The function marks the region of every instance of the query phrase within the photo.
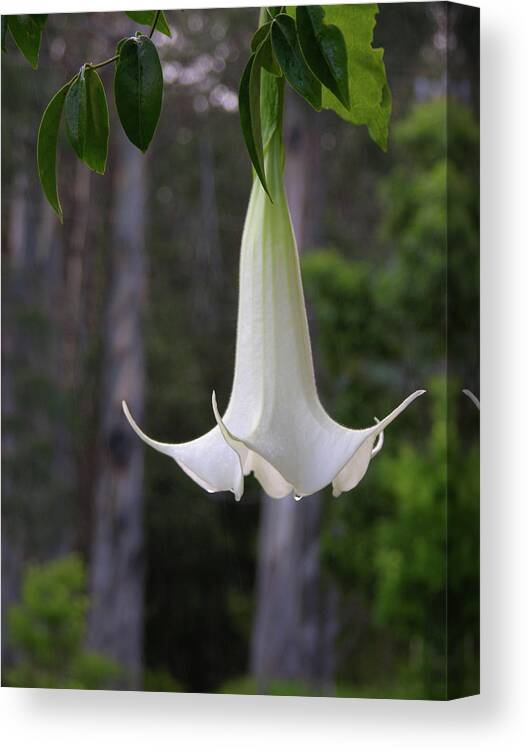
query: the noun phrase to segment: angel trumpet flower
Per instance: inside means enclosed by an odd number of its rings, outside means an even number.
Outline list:
[[[235,369],[231,396],[223,418],[219,412],[214,392],[211,399],[217,424],[209,432],[190,442],[171,444],[158,442],[145,435],[135,423],[124,402],[123,408],[132,427],[148,445],[173,458],[188,475],[208,492],[231,490],[238,501],[244,492],[244,476],[252,471],[268,495],[279,499],[293,492],[296,499],[312,494],[332,482],[335,496],[356,486],[365,474],[371,459],[382,447],[383,431],[422,391],[416,391],[380,422],[361,430],[348,429],[332,420],[321,405],[317,394],[298,255],[283,183],[283,151],[280,137],[276,132],[270,141],[266,156],[266,173],[274,203],[267,197],[258,179],[254,179],[242,238]]]

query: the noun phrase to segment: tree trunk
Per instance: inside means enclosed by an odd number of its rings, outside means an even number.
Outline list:
[[[221,264],[217,200],[215,178],[215,166],[213,146],[208,124],[203,123],[199,133],[200,212],[200,234],[197,246],[197,276],[200,281],[196,286],[195,293],[195,305],[201,325],[205,326],[210,335],[214,335],[218,325],[218,299],[221,282]],[[203,293],[205,288],[209,290],[207,294]]]
[[[251,645],[251,671],[264,691],[271,679],[299,680],[319,689],[328,687],[333,675],[333,645],[335,630],[335,591],[322,585],[319,558],[319,538],[322,501],[319,493],[295,502],[291,496],[278,500],[262,494],[259,537],[256,610]],[[320,134],[317,120],[308,116],[306,107],[290,99],[287,101],[285,136],[286,160],[285,184],[299,251],[314,244],[318,239],[320,196],[314,193],[321,191],[321,173],[319,156]]]
[[[24,173],[18,173],[14,181],[8,214],[7,247],[2,284],[2,457],[3,464],[2,481],[2,523],[1,527],[2,557],[2,576],[1,599],[2,610],[1,635],[2,662],[5,668],[11,664],[13,655],[10,647],[7,623],[7,614],[10,607],[18,598],[23,560],[23,529],[17,518],[16,507],[17,502],[16,485],[7,469],[16,452],[16,437],[8,425],[17,412],[12,369],[18,346],[16,326],[12,307],[22,284],[25,261],[27,216],[27,181]]]
[[[135,416],[141,420],[144,395],[144,357],[141,324],[141,311],[144,294],[145,192],[145,158],[121,133],[117,149],[116,178],[112,219],[111,254],[111,272],[103,336],[104,346],[102,369],[101,410],[90,563],[91,605],[88,633],[88,645],[118,661],[127,673],[122,686],[132,688],[140,687],[141,673],[143,610],[143,551],[142,506],[143,455],[140,443],[129,430],[122,412],[121,401],[126,400]]]

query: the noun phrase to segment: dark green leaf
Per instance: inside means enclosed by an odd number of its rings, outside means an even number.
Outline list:
[[[108,146],[109,128],[109,119],[105,91],[100,78],[95,70],[84,65],[68,92],[65,104],[65,115],[68,137],[78,157],[86,163],[88,167],[102,175],[105,170]]]
[[[66,129],[69,140],[78,158],[82,160],[85,148],[87,124],[87,103],[86,90],[85,67],[84,65],[70,87],[67,94],[65,104],[65,113]]]
[[[38,65],[38,59],[41,37],[41,29],[38,23],[29,15],[15,15],[9,17],[8,21],[9,29],[18,48],[26,58],[32,67],[36,69]]]
[[[86,73],[87,117],[88,123],[84,159],[90,168],[102,175],[105,171],[108,148],[109,130],[109,117],[105,91],[97,71],[89,68]]]
[[[275,59],[272,47],[270,33],[271,27],[271,23],[266,23],[257,30],[252,39],[251,48],[253,53],[257,52],[259,47],[263,46],[261,53],[261,63],[264,68],[274,75],[280,77],[282,74],[281,68]]]
[[[349,110],[349,93],[346,42],[338,26],[324,24],[324,9],[320,6],[297,6],[296,11],[296,20],[300,45],[305,58],[314,75],[336,96],[345,107]]]
[[[268,17],[272,18],[272,19],[280,13],[284,11],[285,7],[286,6],[275,6],[271,7],[267,7],[266,9]]]
[[[56,169],[56,157],[58,134],[64,104],[71,81],[70,81],[57,92],[51,100],[45,110],[39,127],[37,145],[37,151],[38,173],[42,188],[47,199],[58,215],[62,223],[63,215],[58,195]]]
[[[146,25],[152,27],[156,11],[152,10],[146,11],[125,11],[126,15],[128,16],[137,23],[141,25]],[[160,12],[156,25],[156,30],[171,38],[171,32],[163,11]]]
[[[260,110],[262,143],[264,152],[266,150],[271,138],[278,127],[281,128],[282,114],[282,105],[284,85],[285,80],[283,76],[277,77],[271,74],[266,70],[262,68],[261,75]]]
[[[6,16],[2,14],[1,19],[1,47],[2,51],[6,52],[6,36],[8,25],[8,21]]]
[[[239,89],[239,112],[242,131],[251,161],[264,189],[268,194],[264,166],[263,146],[261,130],[260,101],[260,87],[261,67],[257,58],[257,54],[253,54],[250,58],[241,78]]]
[[[31,14],[31,16],[30,16],[38,26],[41,31],[43,30],[47,20],[48,16],[48,14]]]
[[[88,68],[86,72],[87,124],[85,147],[83,159],[88,166],[99,174],[105,174],[109,134],[109,117],[105,91],[101,80],[96,70]]]
[[[251,45],[251,49],[252,53],[255,53],[260,45],[268,35],[270,32],[271,22],[267,22],[258,28],[254,34],[252,38]]]
[[[260,52],[262,65],[268,72],[277,77],[282,77],[282,71],[274,55],[270,34],[262,44]]]
[[[145,152],[152,138],[160,116],[163,93],[163,80],[161,66],[156,48],[152,41],[145,36],[128,38],[121,46],[115,74],[114,93],[119,117],[126,134],[133,144]]]
[[[272,24],[271,36],[274,55],[290,85],[317,110],[321,110],[321,84],[314,76],[304,60],[297,36],[295,20],[286,14],[282,13],[276,16]]]
[[[333,110],[344,119],[354,124],[366,124],[372,138],[382,149],[386,151],[391,110],[391,95],[387,81],[383,57],[383,49],[372,48],[374,26],[376,22],[377,5],[372,4],[355,5],[333,5],[325,6],[325,19],[327,23],[333,24],[341,30],[346,43],[348,67],[350,106],[348,110],[331,91],[324,89],[322,93],[322,106]]]

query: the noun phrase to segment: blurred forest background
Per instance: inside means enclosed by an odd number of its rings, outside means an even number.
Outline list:
[[[286,104],[287,189],[300,249],[321,400],[332,416],[348,426],[366,427],[418,387],[430,391],[389,429],[384,448],[357,489],[334,500],[328,490],[299,502],[266,499],[252,477],[239,505],[230,494],[206,495],[168,458],[143,448],[120,412],[123,397],[148,434],[172,442],[194,438],[213,426],[211,391],[227,404],[233,369],[239,246],[252,177],[237,114],[237,88],[258,16],[257,9],[166,11],[173,38],[154,34],[164,70],[165,93],[160,125],[145,157],[123,137],[112,102],[110,160],[106,176],[92,174],[63,142],[60,146],[59,180],[65,219],[63,227],[41,194],[35,160],[36,129],[48,100],[84,61],[111,57],[117,40],[139,28],[124,13],[51,15],[45,28],[38,71],[32,70],[12,43],[2,57],[2,409],[3,413],[2,532],[2,682],[7,685],[418,698],[448,698],[478,689],[479,617],[479,482],[478,411],[460,390],[467,387],[479,396],[478,311],[479,46],[476,10],[443,3],[380,4],[374,44],[383,48],[394,105],[388,154],[373,145],[365,128],[353,128],[330,112],[316,113],[292,94]],[[114,72],[109,67],[100,72],[108,85]]]

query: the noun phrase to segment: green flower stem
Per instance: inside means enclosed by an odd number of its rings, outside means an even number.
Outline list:
[[[149,34],[149,38],[153,38],[152,37],[155,31],[161,11],[159,10],[157,11],[156,11],[153,23]]]
[[[284,164],[283,129],[284,95],[285,85],[284,77],[277,77],[263,69],[261,72],[261,122],[263,137],[263,148],[265,155],[275,133],[279,136],[280,146],[280,157],[282,161],[281,170]],[[269,13],[267,7],[261,7],[259,17],[259,26],[269,21]]]
[[[118,60],[119,56],[115,54],[115,56],[103,61],[96,64],[91,63],[87,63],[87,67],[94,69],[100,68],[110,64]]]

